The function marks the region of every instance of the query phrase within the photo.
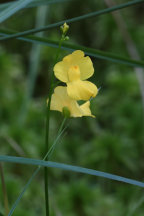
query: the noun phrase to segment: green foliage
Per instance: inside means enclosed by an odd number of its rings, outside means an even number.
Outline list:
[[[65,136],[61,139],[59,144],[53,154],[52,160],[56,161],[85,167],[143,181],[144,162],[143,133],[143,111],[140,90],[133,67],[97,59],[98,55],[93,56],[92,60],[94,61],[95,73],[93,80],[97,86],[101,88],[96,98],[91,101],[91,106],[92,112],[96,115],[96,119],[83,118],[81,119],[71,119]],[[29,61],[29,53],[31,48],[31,44],[23,41],[12,40],[1,42],[0,49],[0,120],[1,126],[0,131],[1,155],[7,155],[24,156],[34,158],[43,158],[44,154],[45,118],[45,109],[46,99],[49,88],[49,77],[52,71],[55,49],[47,46],[42,46],[41,62],[33,94],[29,104],[25,123],[21,123],[21,116],[23,112],[23,104],[27,89]],[[93,216],[97,215],[102,216],[143,216],[144,207],[143,204],[143,194],[141,189],[137,187],[97,177],[95,178],[90,176],[68,172],[56,169],[49,169],[50,181],[50,196],[51,216],[61,215],[66,216]],[[84,19],[79,22],[71,23],[69,33],[71,46],[66,43],[64,47],[71,48],[76,48],[87,47],[87,51],[100,50],[99,54],[110,53],[117,53],[118,56],[129,58],[123,39],[111,15],[106,13],[105,15],[90,19]],[[37,215],[44,215],[44,199],[43,172],[41,170],[32,182],[15,211],[14,215],[18,216]],[[75,3],[70,1],[66,4],[51,5],[48,14],[48,23],[55,23],[59,20],[64,20],[94,11],[98,11],[105,7],[104,3],[100,1],[78,1]],[[4,168],[9,202],[11,207],[19,195],[22,189],[32,174],[34,170],[32,166],[9,164],[5,164]],[[142,46],[144,33],[142,26],[143,5],[141,4],[131,8],[126,8],[122,14],[134,41],[139,51],[140,56],[144,55]],[[22,10],[13,17],[5,22],[2,26],[10,29],[15,29],[19,32],[34,27],[36,8]],[[57,133],[62,118],[60,113],[53,112],[51,116],[50,129],[50,140],[52,145]],[[44,35],[49,38],[45,43],[56,41],[59,39],[59,34],[57,29],[53,29]],[[3,215],[4,211],[3,202],[0,202],[0,214]],[[69,52],[61,51],[61,58]],[[0,200],[4,199],[0,189]],[[38,39],[38,37],[32,36],[31,40]],[[116,59],[116,55],[111,56]]]

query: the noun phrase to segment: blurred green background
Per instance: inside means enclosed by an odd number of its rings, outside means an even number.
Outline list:
[[[95,70],[95,74],[90,80],[94,82],[97,86],[101,88],[96,98],[92,100],[91,105],[92,112],[96,115],[95,119],[87,117],[70,119],[68,128],[53,154],[51,160],[94,169],[111,173],[118,175],[143,181],[144,177],[144,151],[143,106],[140,87],[136,74],[135,68],[129,66],[95,58],[92,58]],[[52,72],[56,49],[47,46],[35,47],[30,43],[12,39],[11,40],[0,42],[0,154],[5,155],[22,156],[34,158],[41,158],[44,156],[45,136],[45,108],[49,87],[49,77]],[[143,190],[138,187],[101,178],[88,176],[83,174],[78,174],[55,169],[49,169],[50,197],[51,216],[144,216],[144,197]],[[130,56],[124,36],[111,13],[77,22],[71,24],[68,34],[71,39],[66,43],[77,44],[113,53],[126,57]],[[31,8],[22,10],[3,23],[0,27],[21,31],[33,28],[42,24],[46,25],[66,19],[102,9],[107,7],[106,1],[84,0],[82,1],[70,1],[63,3],[52,4],[41,8]],[[26,216],[45,215],[43,170],[42,168],[28,189],[14,213],[15,216]],[[143,41],[144,37],[144,18],[143,16],[144,4],[143,3],[120,11],[119,23],[123,20],[127,28],[124,30],[129,34],[133,41],[133,45],[136,49],[141,59],[143,59],[144,53]],[[4,166],[4,172],[6,181],[9,203],[11,207],[34,170],[35,167],[6,163]],[[51,144],[53,143],[63,118],[60,112],[51,112],[50,133]],[[59,40],[60,36],[59,28],[55,28],[44,32],[44,36],[54,40]],[[0,188],[0,212],[4,212],[3,199],[2,192]],[[71,52],[62,50],[60,56],[59,60]],[[30,75],[32,71],[37,73],[35,80]],[[116,4],[127,2],[123,0],[115,0]]]

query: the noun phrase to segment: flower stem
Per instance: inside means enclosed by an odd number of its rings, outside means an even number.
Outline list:
[[[45,146],[45,152],[47,153],[49,149],[49,133],[50,117],[50,107],[52,94],[53,88],[54,78],[54,74],[52,73],[50,81],[50,86],[49,95],[48,100],[49,98],[46,112],[46,129]],[[44,169],[45,188],[45,202],[46,212],[46,216],[49,216],[49,200],[48,193],[49,189],[48,184],[48,169],[46,166]],[[59,43],[59,47],[57,51],[56,57],[54,62],[54,66],[56,62],[57,62],[61,48],[61,47],[63,40],[63,34],[62,36]],[[48,157],[46,157],[45,160],[48,160]]]

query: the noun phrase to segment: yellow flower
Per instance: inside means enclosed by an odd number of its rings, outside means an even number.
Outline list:
[[[95,117],[91,114],[90,107],[90,102],[88,101],[83,104],[84,105],[79,105],[76,101],[68,96],[66,87],[61,86],[57,86],[59,87],[56,87],[52,96],[51,101],[51,105],[50,109],[52,110],[56,110],[62,112],[63,112],[63,108],[64,108],[68,109],[70,113],[70,117],[77,117],[88,116]]]
[[[91,96],[92,97],[95,97],[98,91],[97,87],[92,83],[88,81],[84,81],[93,75],[94,71],[93,65],[91,59],[87,56],[88,57],[84,57],[84,52],[80,50],[76,50],[78,51],[75,51],[71,54],[63,58],[63,60],[57,63],[54,67],[54,73],[58,80],[59,79],[61,81],[66,83],[67,85],[67,90],[68,96],[74,99],[75,100],[89,100]]]

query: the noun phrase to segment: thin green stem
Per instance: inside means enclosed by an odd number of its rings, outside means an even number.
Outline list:
[[[144,68],[144,61],[139,61],[125,57],[120,56],[114,53],[112,53],[95,49],[79,45],[75,44],[75,45],[73,44],[63,43],[61,49],[71,51],[78,50],[82,50],[86,53],[85,54],[96,58],[101,59],[118,63],[128,65],[134,67],[140,67]],[[43,45],[51,47],[58,48],[58,42],[47,38],[43,38],[35,36],[27,36],[25,37],[21,37],[17,39],[20,40],[29,42]],[[11,35],[16,32],[15,31],[7,29],[0,29],[0,35]]]
[[[64,132],[67,127],[66,126],[63,130],[64,123],[65,125],[66,118],[64,118],[62,123],[59,129],[58,134],[59,135],[62,133],[60,132]],[[50,158],[52,154],[57,143],[56,141],[50,148],[48,152],[48,158]],[[46,155],[45,157],[47,157]]]
[[[69,19],[65,20],[55,23],[39,28],[28,30],[27,30],[23,32],[19,32],[15,34],[4,37],[1,37],[0,40],[5,40],[15,38],[22,36],[27,36],[25,35],[33,34],[37,32],[46,31],[49,29],[60,26],[61,25],[66,22],[67,24],[82,20],[89,18],[90,18],[100,15],[105,14],[109,12],[112,12],[118,10],[134,5],[141,3],[143,3],[144,1],[144,0],[134,0],[132,1],[131,1],[121,4],[115,6],[110,8],[108,8],[101,10],[93,12],[76,17]]]
[[[46,112],[46,129],[45,146],[45,152],[48,152],[49,146],[49,133],[50,117],[50,107],[52,94],[53,88],[54,79],[54,75],[52,72],[50,83],[49,95],[48,100],[49,98]],[[48,184],[48,168],[45,167],[44,170],[45,187],[45,202],[46,212],[46,216],[49,216],[49,204],[48,189],[49,191]],[[59,45],[56,56],[54,63],[55,64],[57,62],[59,55],[61,47],[63,40],[63,34],[59,43]],[[45,160],[48,160],[48,157],[46,157]]]
[[[3,195],[4,201],[5,212],[5,216],[8,216],[9,209],[8,204],[8,199],[7,194],[5,181],[4,176],[2,164],[0,162],[0,174],[2,186]]]

